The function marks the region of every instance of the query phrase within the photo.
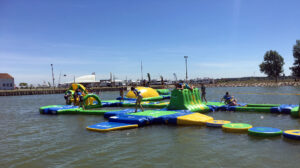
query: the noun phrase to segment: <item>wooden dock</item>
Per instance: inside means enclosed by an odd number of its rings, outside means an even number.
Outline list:
[[[0,90],[0,96],[14,96],[31,95],[37,95],[56,94],[63,94],[69,88],[33,88],[31,89],[25,89],[7,90]],[[96,93],[107,91],[118,91],[122,88],[125,90],[129,90],[130,88],[130,86],[126,87],[101,87],[88,88],[89,91]],[[169,88],[170,86],[155,85],[150,87],[157,89],[165,88]]]

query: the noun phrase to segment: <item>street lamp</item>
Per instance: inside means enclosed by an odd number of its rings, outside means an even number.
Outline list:
[[[187,60],[188,56],[184,56],[185,60],[186,70],[186,84],[188,80],[187,69]]]
[[[53,86],[54,87],[55,87],[54,82],[54,77],[53,68],[53,64],[51,64],[52,74]]]

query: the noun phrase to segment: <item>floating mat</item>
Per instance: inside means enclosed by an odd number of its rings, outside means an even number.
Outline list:
[[[222,120],[215,120],[211,121],[208,121],[206,124],[206,126],[211,127],[221,127],[225,124],[232,123],[230,121]]]
[[[157,92],[161,95],[166,95],[170,94],[170,90],[168,89],[156,89]]]
[[[247,107],[276,107],[280,106],[280,104],[247,104]]]
[[[206,122],[214,120],[213,119],[213,118],[209,116],[203,114],[197,113],[193,113],[191,114],[190,114],[182,116],[177,117],[177,124],[180,125],[205,125],[206,123]]]
[[[168,99],[161,95],[156,97],[143,98],[142,101],[159,101],[164,99]],[[123,100],[136,101],[136,98],[133,98],[123,97]],[[122,97],[117,97],[116,100],[122,100]]]
[[[112,116],[121,115],[129,113],[131,113],[135,112],[135,109],[124,109],[122,110],[112,111],[104,113],[104,118],[108,118]],[[140,111],[139,109],[138,112]]]
[[[179,112],[177,113],[168,115],[160,116],[158,119],[161,123],[166,124],[175,124],[176,126],[177,122],[177,118],[180,116],[189,115],[189,114],[193,114],[193,112],[183,112],[186,110],[178,110]]]
[[[162,99],[170,99],[171,97],[170,93],[169,95],[160,95],[164,98]]]
[[[57,111],[57,114],[81,114],[96,115],[103,115],[107,112],[115,111],[117,110],[111,110],[105,109],[107,110],[92,109],[94,110],[89,109],[85,109],[85,110],[81,108],[77,108],[79,109],[73,109],[61,110]]]
[[[233,111],[248,112],[271,112],[271,107],[250,107],[244,106],[242,107],[236,107],[235,110],[230,110]]]
[[[140,126],[148,125],[153,122],[153,117],[147,116],[130,115],[119,115],[117,116],[113,116],[109,118],[109,122],[115,122],[131,124],[138,124]]]
[[[248,128],[248,133],[249,135],[258,136],[267,137],[276,136],[280,136],[282,134],[282,130],[278,129],[279,128],[265,127],[254,127],[249,129]]]
[[[106,101],[102,101],[102,106],[105,107],[118,107],[122,106],[122,103],[124,103],[117,100],[104,100]]]
[[[124,123],[110,122],[103,122],[101,123],[100,123],[86,127],[86,129],[93,131],[105,132],[110,131],[125,129],[133,128],[137,128],[139,126],[136,124],[128,124]]]
[[[152,117],[151,123],[160,124],[164,123],[164,122],[161,117],[162,116],[170,115],[178,113],[179,112],[173,111],[169,111],[153,110],[148,110],[143,112],[131,113],[130,115],[148,116]]]
[[[230,132],[238,132],[240,133],[249,131],[247,130],[253,127],[251,126],[253,125],[242,123],[227,123],[229,124],[224,124],[222,127],[223,131]]]
[[[169,102],[152,102],[146,101],[148,102],[141,102],[142,106],[146,108],[163,108],[168,106]],[[131,101],[130,102],[126,102],[122,103],[122,107],[135,107],[135,105],[136,103]]]
[[[144,116],[151,116],[156,118],[161,116],[173,114],[178,113],[175,111],[168,111],[152,110],[146,110],[146,111],[134,113],[129,114],[131,115],[135,115]]]
[[[83,109],[78,106],[68,105],[53,105],[49,106],[45,106],[40,108],[40,113],[43,114],[85,114],[98,115],[102,115],[106,113],[107,112],[116,111],[120,111],[118,110],[109,110],[89,109]]]
[[[297,140],[300,140],[300,130],[287,130],[283,132],[283,136],[286,138]]]
[[[75,111],[80,108],[78,106],[68,105],[49,105],[51,106],[46,106],[40,107],[39,111],[40,111],[41,114],[58,114],[60,110],[68,110]]]

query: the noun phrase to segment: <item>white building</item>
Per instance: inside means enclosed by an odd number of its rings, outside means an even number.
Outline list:
[[[0,73],[0,90],[14,90],[14,78],[10,75],[7,73]]]

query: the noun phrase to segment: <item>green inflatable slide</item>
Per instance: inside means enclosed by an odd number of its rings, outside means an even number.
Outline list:
[[[196,88],[192,90],[192,91],[188,89],[174,89],[171,94],[171,99],[169,104],[167,108],[170,110],[189,110],[193,112],[207,112],[210,110],[209,107],[202,103],[201,99],[200,98],[200,93],[198,88]]]

